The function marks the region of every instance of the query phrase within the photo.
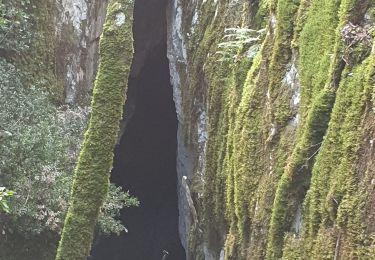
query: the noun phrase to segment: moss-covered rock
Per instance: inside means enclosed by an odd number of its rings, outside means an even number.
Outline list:
[[[197,142],[196,129],[200,109],[207,111],[208,140],[203,155],[205,164],[202,181],[203,185],[197,197],[203,196],[196,204],[201,226],[188,234],[196,245],[188,249],[197,254],[218,257],[223,247],[225,259],[331,259],[335,256],[344,259],[359,257],[366,259],[373,248],[373,237],[364,216],[374,211],[369,202],[371,195],[368,184],[374,173],[368,170],[357,171],[363,168],[358,158],[369,158],[369,143],[361,142],[373,127],[371,123],[373,73],[369,71],[371,43],[349,41],[345,34],[348,28],[369,28],[374,25],[371,16],[371,1],[344,0],[340,1],[309,0],[241,1],[243,8],[238,14],[237,1],[207,1],[183,4],[182,24],[188,36],[187,71],[180,74],[187,77],[182,86],[185,121],[184,125],[185,145],[194,147]],[[257,28],[266,27],[266,35],[255,58],[250,60],[246,54],[250,47],[246,44],[240,48],[233,62],[221,62],[217,47],[225,34],[225,28],[236,27]],[[190,31],[191,20],[197,12],[198,21]],[[364,210],[354,212],[355,205],[361,205]],[[356,196],[352,191],[361,189],[361,195]],[[367,151],[366,157],[358,151]]]
[[[134,2],[130,0],[112,0],[109,5],[104,31],[100,43],[100,66],[94,89],[92,104],[92,113],[75,173],[70,205],[66,218],[62,235],[56,258],[60,260],[84,260],[89,255],[94,231],[100,208],[107,194],[109,182],[109,174],[112,168],[113,156],[113,150],[116,143],[119,130],[119,122],[122,116],[122,112],[133,53],[133,38],[132,31]]]

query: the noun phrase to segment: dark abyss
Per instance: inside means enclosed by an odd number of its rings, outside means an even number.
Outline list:
[[[161,260],[165,249],[169,254],[166,260],[185,260],[185,252],[181,244],[178,234],[177,177],[176,169],[177,129],[177,120],[170,81],[169,68],[167,57],[166,0],[136,0],[134,19],[135,52],[131,75],[129,80],[128,99],[124,109],[126,126],[120,142],[115,151],[114,166],[111,181],[127,190],[139,199],[141,205],[137,208],[124,209],[121,213],[121,219],[129,232],[119,236],[101,237],[94,243],[91,260]]]

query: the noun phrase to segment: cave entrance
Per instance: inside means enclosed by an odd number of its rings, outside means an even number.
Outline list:
[[[118,236],[102,237],[93,248],[92,258],[96,260],[185,260],[185,252],[181,244],[178,231],[177,175],[176,170],[177,130],[177,118],[170,79],[167,55],[166,0],[136,0],[134,16],[134,26],[135,52],[129,84],[127,103],[125,107],[125,120],[126,126],[120,142],[115,151],[114,166],[111,181],[127,190],[139,199],[140,203],[138,208],[124,209],[121,214],[121,219],[127,228],[129,232]],[[168,256],[163,258],[164,253],[168,251]]]

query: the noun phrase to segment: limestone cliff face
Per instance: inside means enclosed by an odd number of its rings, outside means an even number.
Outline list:
[[[198,0],[194,1],[172,0],[168,8],[168,42],[171,76],[179,122],[178,170],[179,186],[180,234],[190,259],[371,259],[374,253],[374,186],[373,149],[374,127],[373,123],[374,65],[373,35],[374,17],[373,1],[356,1],[288,0],[268,1]]]
[[[189,259],[372,259],[375,254],[375,218],[374,87],[375,81],[374,18],[374,0],[170,0],[167,11],[168,37],[168,54],[171,80],[179,123],[177,157],[180,236]],[[36,1],[39,10],[50,10],[42,14],[37,28],[46,37],[35,53],[52,60],[52,70],[62,96],[58,98],[62,103],[87,104],[97,66],[98,39],[104,22],[107,1],[62,0],[58,1]],[[138,52],[135,56],[131,76],[135,77],[144,61],[144,53]],[[149,53],[152,48],[146,45],[138,47]],[[45,55],[42,50],[52,51],[54,55]],[[46,20],[54,26],[41,26]],[[51,40],[49,36],[51,27],[55,32]]]
[[[56,25],[57,47],[56,45],[57,59],[56,63],[58,77],[62,79],[64,83],[65,95],[64,99],[65,103],[76,103],[85,99],[92,88],[92,84],[94,79],[98,64],[98,46],[99,40],[103,27],[106,11],[107,1],[62,0],[56,3],[57,12]]]
[[[47,87],[52,96],[58,103],[88,105],[90,96],[98,65],[98,50],[99,38],[102,31],[106,13],[107,1],[61,0],[63,1],[32,1],[36,7],[35,11],[32,15],[36,21],[34,27],[36,38],[29,55],[33,61],[34,68],[39,79],[42,78],[48,82]]]

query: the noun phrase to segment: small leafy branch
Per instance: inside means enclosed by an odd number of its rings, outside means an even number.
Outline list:
[[[9,212],[8,198],[13,196],[15,193],[14,191],[10,191],[8,190],[4,187],[0,187],[0,212],[2,211],[6,213],[10,213]]]
[[[243,28],[237,27],[239,28],[225,28],[225,35],[222,42],[218,44],[219,51],[215,52],[220,55],[219,61],[232,61],[238,59],[238,53],[241,48],[247,48],[246,57],[252,60],[260,48],[261,43],[264,37],[266,30],[264,29],[256,30],[247,28]]]

